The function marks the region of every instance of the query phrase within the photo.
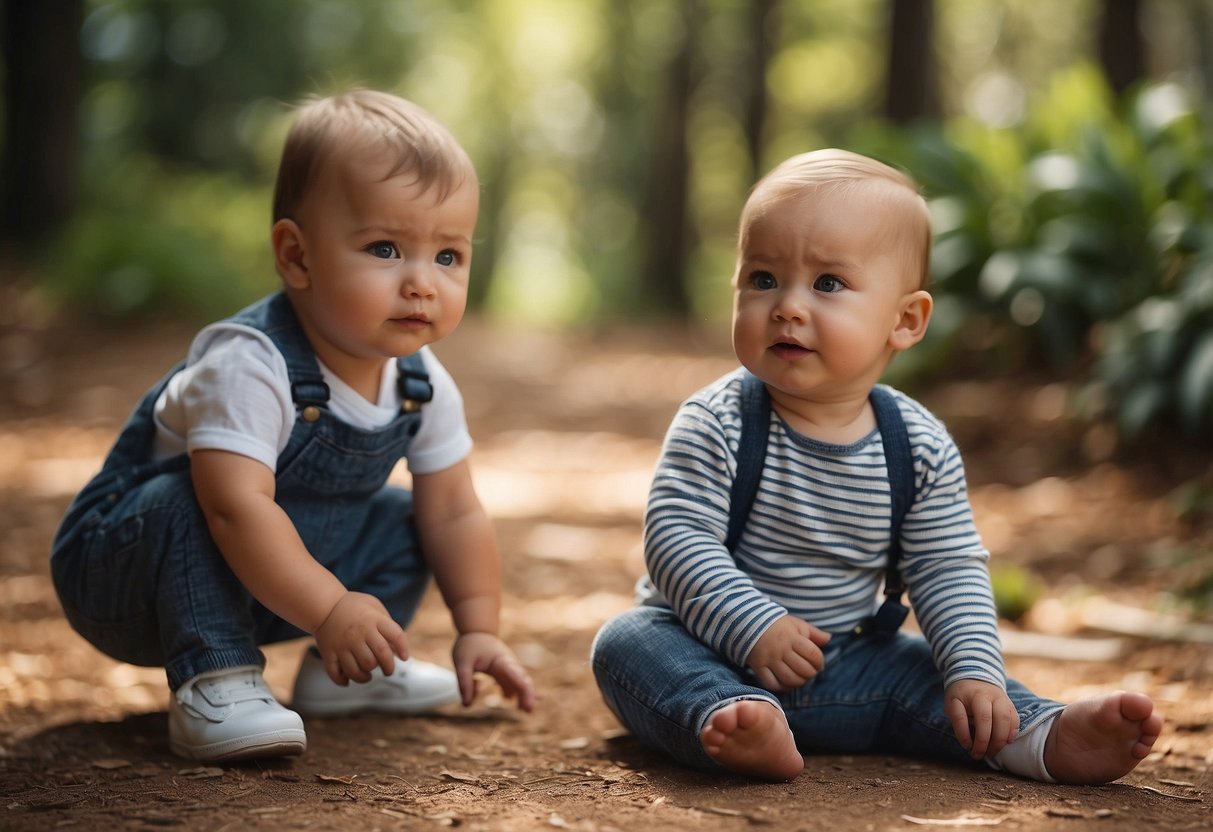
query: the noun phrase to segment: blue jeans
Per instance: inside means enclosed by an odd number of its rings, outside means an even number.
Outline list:
[[[144,666],[164,666],[172,690],[199,673],[247,664],[265,664],[258,646],[306,635],[256,602],[232,572],[211,537],[193,491],[188,469],[163,473],[124,495],[103,517],[85,521],[81,545],[51,560],[65,615],[76,630],[101,651],[118,660]],[[378,596],[401,626],[407,626],[428,584],[429,574],[410,524],[411,494],[406,490],[389,486],[367,498],[365,511],[358,511],[356,546],[312,546],[312,554],[348,588]],[[292,518],[304,541],[320,541],[327,518],[318,512]]]
[[[641,606],[627,611],[608,621],[596,636],[591,652],[593,671],[606,702],[619,719],[642,743],[694,768],[719,768],[719,764],[702,750],[699,735],[711,714],[723,704],[744,699],[768,700],[784,711],[801,753],[840,754],[883,752],[973,763],[955,736],[944,710],[944,684],[925,639],[900,632],[890,639],[836,633],[825,648],[825,667],[815,678],[796,690],[780,695],[761,689],[750,671],[735,666],[690,634],[670,608]],[[1059,711],[1063,705],[1037,696],[1016,681],[1008,680],[1007,692],[1019,713],[1022,732]]]

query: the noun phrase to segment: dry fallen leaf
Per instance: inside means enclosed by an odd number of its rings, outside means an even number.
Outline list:
[[[316,779],[321,782],[331,782],[340,783],[346,785],[354,785],[357,777],[357,775],[353,775],[346,777],[316,773]]]
[[[479,778],[472,774],[464,772],[459,772],[443,769],[440,773],[441,776],[464,783],[474,784],[479,783]]]
[[[93,767],[105,770],[113,770],[128,767],[132,764],[128,761],[119,759],[99,759],[92,762]]]

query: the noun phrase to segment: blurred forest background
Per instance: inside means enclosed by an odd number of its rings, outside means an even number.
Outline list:
[[[264,828],[341,817],[338,828],[382,827],[386,804],[444,822],[489,818],[489,828],[620,827],[741,828],[760,821],[804,829],[805,805],[849,813],[838,828],[891,827],[902,805],[992,812],[1026,829],[1052,828],[1081,809],[1100,829],[1205,828],[1213,750],[1213,182],[1213,0],[0,0],[0,807],[0,829],[118,822]],[[503,629],[552,705],[534,718],[421,721],[348,720],[307,727],[316,747],[280,780],[235,771],[197,783],[163,749],[164,673],[111,662],[70,631],[51,584],[47,551],[68,500],[96,469],[136,396],[180,357],[195,330],[278,287],[268,244],[271,188],[282,140],[299,99],[359,85],[395,91],[433,111],[470,150],[484,191],[473,268],[473,314],[435,350],[460,382],[474,436],[477,489],[503,540]],[[937,305],[926,342],[898,358],[889,375],[943,417],[965,455],[971,496],[991,561],[1009,669],[1037,691],[1066,701],[1116,688],[1146,690],[1166,709],[1169,733],[1133,780],[1153,792],[1005,792],[976,775],[956,778],[943,805],[936,770],[890,769],[882,759],[827,767],[794,789],[720,792],[659,767],[651,781],[612,762],[629,758],[583,660],[599,623],[632,603],[645,495],[663,432],[680,399],[735,366],[727,330],[737,217],[755,178],[791,154],[823,146],[846,146],[909,170],[924,187],[936,232],[931,274]],[[449,621],[436,598],[409,635],[428,659],[448,650]],[[269,683],[286,692],[302,643],[284,644]],[[550,798],[551,775],[569,766],[581,785]],[[728,819],[685,809],[729,800]],[[332,775],[372,771],[378,785]],[[855,800],[865,782],[884,797]]]
[[[542,325],[585,327],[619,322],[716,327],[727,318],[736,216],[751,182],[786,155],[825,145],[847,146],[909,169],[930,198],[937,239],[932,272],[938,304],[928,343],[895,365],[900,384],[925,383],[942,370],[986,375],[1042,370],[1065,382],[1073,416],[1110,425],[1121,443],[1162,436],[1213,448],[1213,3],[1208,0],[584,0],[10,0],[3,5],[3,214],[0,220],[0,359],[15,402],[37,403],[39,386],[21,382],[29,334],[67,312],[132,323],[154,312],[200,324],[232,311],[276,286],[267,243],[270,189],[282,137],[299,98],[357,85],[387,88],[422,103],[453,129],[480,168],[484,197],[474,268],[474,305],[482,314]],[[1210,509],[1208,481],[1190,487],[1194,511]]]

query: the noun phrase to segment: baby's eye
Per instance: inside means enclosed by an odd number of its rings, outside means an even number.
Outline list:
[[[835,276],[827,274],[818,277],[814,284],[814,289],[820,292],[827,293],[834,293],[840,291],[845,287],[841,280]]]
[[[383,259],[391,259],[398,258],[399,255],[395,245],[387,241],[378,241],[367,246],[365,250],[372,256]]]
[[[459,253],[451,249],[445,249],[436,255],[436,261],[439,265],[448,267],[457,265],[460,260]]]
[[[749,281],[751,287],[760,290],[766,290],[776,288],[776,282],[775,278],[770,272],[764,271],[755,271],[750,274]]]

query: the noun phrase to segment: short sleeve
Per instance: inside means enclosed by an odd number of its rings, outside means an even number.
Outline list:
[[[171,379],[156,406],[157,456],[177,451],[221,450],[250,457],[275,470],[278,456],[288,443],[295,417],[285,360],[267,336],[253,328],[232,324],[221,324],[206,328],[194,340],[185,368]]]
[[[451,375],[431,351],[424,348],[422,357],[434,389],[433,399],[423,408],[421,426],[409,447],[408,466],[410,472],[417,474],[436,473],[464,460],[470,452],[473,444],[467,425],[462,396]]]

